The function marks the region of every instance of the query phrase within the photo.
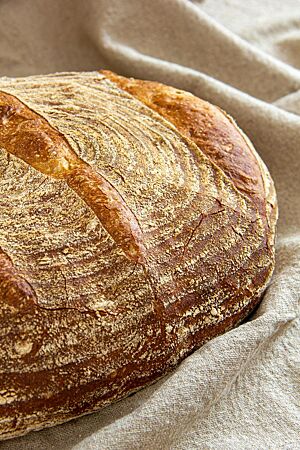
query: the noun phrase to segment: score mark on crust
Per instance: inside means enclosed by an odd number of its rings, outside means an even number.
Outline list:
[[[105,178],[78,157],[61,134],[50,126],[46,120],[33,111],[12,95],[0,91],[0,146],[44,174],[53,178],[62,179],[81,197],[94,212],[103,226],[127,257],[136,263],[144,264],[146,253],[141,229],[135,216],[119,193]]]

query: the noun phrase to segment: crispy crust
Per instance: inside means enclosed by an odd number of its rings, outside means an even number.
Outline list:
[[[186,356],[205,342],[240,322],[258,302],[272,273],[274,262],[274,234],[277,210],[273,185],[267,170],[251,145],[229,116],[217,108],[182,91],[155,83],[123,78],[109,72],[96,73],[62,74],[13,80],[3,79],[0,83],[0,159],[1,180],[0,251],[0,314],[2,321],[0,353],[0,432],[3,439],[62,422],[98,409],[154,381],[169,371]]]
[[[103,177],[98,174],[87,164],[79,158],[60,134],[49,125],[45,119],[39,116],[11,95],[0,92],[0,120],[5,124],[2,128],[1,139],[0,143],[7,151],[21,159],[42,173],[51,177],[64,180],[94,211],[104,227],[123,249],[126,255],[134,261],[143,260],[145,249],[141,241],[141,231],[136,219],[116,190]],[[17,133],[17,143],[12,137]]]
[[[174,124],[177,129],[185,136],[191,139],[232,181],[237,189],[255,203],[262,215],[267,214],[270,221],[270,228],[274,230],[277,218],[277,206],[274,185],[267,169],[248,138],[236,124],[233,118],[219,108],[187,92],[156,82],[123,77],[105,69],[101,73],[149,107]],[[271,210],[266,207],[267,202],[272,206]]]

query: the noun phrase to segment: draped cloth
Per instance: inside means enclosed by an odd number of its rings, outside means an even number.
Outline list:
[[[236,119],[238,124],[249,136],[274,178],[279,204],[279,218],[276,248],[276,271],[259,307],[248,320],[238,327],[212,340],[183,361],[178,368],[155,384],[98,412],[61,425],[1,443],[0,448],[9,450],[92,449],[132,450],[235,449],[299,449],[300,408],[299,306],[300,290],[300,7],[299,0],[248,0],[244,2],[237,0],[25,0],[0,0],[0,76],[20,76],[61,71],[80,71],[110,69],[126,76],[155,80],[187,90],[223,108]]]

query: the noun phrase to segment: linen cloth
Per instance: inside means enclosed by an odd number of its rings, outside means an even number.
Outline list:
[[[205,0],[201,1],[169,0],[0,0],[0,76],[21,76],[59,71],[110,69],[124,75],[160,81],[189,91],[221,107],[233,116],[248,135],[270,170],[277,189],[280,215],[276,248],[276,271],[260,306],[250,319],[235,329],[209,342],[189,357],[172,373],[155,384],[95,414],[83,417],[59,426],[0,443],[0,448],[10,450],[87,449],[148,450],[223,449],[300,449],[300,368],[299,343],[300,253],[300,0],[246,0]]]

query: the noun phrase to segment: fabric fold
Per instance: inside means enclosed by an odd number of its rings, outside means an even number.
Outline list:
[[[83,417],[60,426],[1,443],[0,448],[11,450],[89,449],[118,450],[263,449],[299,449],[299,431],[300,413],[299,402],[300,380],[299,335],[300,263],[300,88],[299,31],[300,13],[298,0],[263,2],[259,0],[194,1],[184,0],[127,1],[115,0],[17,0],[0,2],[0,76],[20,76],[61,71],[81,71],[109,69],[126,76],[156,80],[189,91],[227,110],[251,139],[273,176],[279,199],[279,216],[275,273],[259,307],[250,319],[235,329],[209,342],[190,356],[173,372],[153,385],[92,415]]]

